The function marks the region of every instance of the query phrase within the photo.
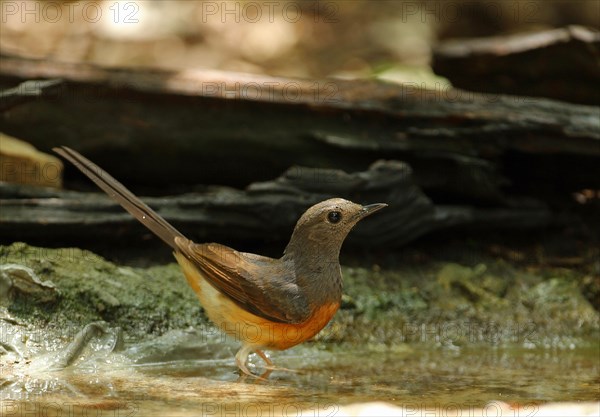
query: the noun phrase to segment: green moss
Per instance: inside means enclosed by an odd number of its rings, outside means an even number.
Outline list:
[[[388,345],[409,342],[439,345],[512,344],[531,346],[571,346],[574,342],[592,340],[598,336],[600,325],[599,314],[583,295],[581,281],[575,278],[549,278],[540,273],[532,273],[492,259],[481,259],[472,266],[449,263],[432,262],[421,267],[399,266],[393,271],[380,272],[357,268],[344,268],[345,291],[347,295],[343,307],[321,338],[332,341],[358,343],[378,341]]]
[[[143,339],[150,335],[160,334],[172,328],[183,328],[206,323],[197,299],[175,264],[145,269],[119,267],[90,252],[74,248],[55,249],[37,248],[18,243],[0,248],[0,262],[13,263],[30,267],[42,279],[54,283],[61,295],[53,305],[35,303],[30,299],[17,293],[8,310],[13,316],[26,323],[43,324],[46,329],[57,329],[80,328],[93,321],[103,320],[122,328],[130,339]]]
[[[573,271],[543,269],[534,272],[492,259],[482,258],[469,265],[447,262],[428,262],[417,265],[397,265],[393,270],[369,269],[361,267],[344,267],[344,296],[342,306],[332,322],[316,339],[320,342],[362,344],[366,343],[397,347],[406,343],[421,343],[437,345],[512,344],[531,346],[569,346],[578,341],[598,338],[600,325],[599,314],[582,293],[586,281]],[[144,268],[117,266],[90,252],[72,248],[58,249],[37,248],[18,243],[0,248],[0,262],[29,266],[44,281],[52,281],[60,294],[53,303],[37,303],[17,293],[9,307],[10,313],[20,321],[42,328],[47,332],[60,332],[67,328],[80,329],[88,323],[103,320],[123,329],[127,340],[143,340],[170,330],[202,326],[207,323],[195,295],[185,281],[177,264]]]

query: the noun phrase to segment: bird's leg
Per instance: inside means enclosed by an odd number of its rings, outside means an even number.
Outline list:
[[[257,354],[263,359],[267,366],[265,367],[266,371],[259,377],[265,381],[276,368],[275,366],[268,356],[261,350],[256,350],[255,353]]]
[[[267,371],[268,369],[269,375],[273,370],[292,372],[298,372],[298,371],[280,367],[276,366],[265,353],[261,350],[255,350],[254,352],[260,356],[265,362],[267,366],[266,367]]]
[[[235,357],[236,363],[239,369],[245,374],[250,376],[254,376],[248,369],[246,365],[249,354],[253,351],[253,347],[248,345],[243,345],[236,354]]]
[[[266,380],[272,372],[274,368],[273,363],[265,354],[262,350],[255,350],[250,346],[242,346],[235,356],[237,367],[241,370],[242,374],[239,381],[242,381],[248,376],[262,380]],[[246,364],[248,357],[253,351],[259,355],[263,359],[267,365],[266,370],[262,375],[258,376],[255,375],[250,372],[247,367]]]
[[[256,355],[257,354],[264,360],[268,367],[274,367],[274,365],[273,363],[265,353],[261,350],[255,350]]]

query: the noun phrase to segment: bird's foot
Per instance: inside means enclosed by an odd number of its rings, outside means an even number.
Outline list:
[[[262,350],[256,349],[250,346],[242,346],[235,356],[237,365],[240,372],[240,381],[242,381],[249,377],[255,378],[261,380],[266,380],[273,371],[279,371],[294,372],[296,371],[276,366]],[[265,372],[260,375],[253,374],[247,367],[247,362],[248,356],[253,352],[262,358],[266,365],[264,368]]]

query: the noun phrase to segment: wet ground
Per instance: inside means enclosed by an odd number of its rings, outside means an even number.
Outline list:
[[[142,347],[128,347],[121,353],[107,353],[100,349],[83,354],[83,360],[69,368],[56,371],[37,371],[29,366],[17,366],[13,374],[3,373],[0,394],[3,416],[42,415],[163,416],[222,415],[305,415],[334,416],[344,405],[358,402],[383,401],[403,407],[407,410],[428,410],[434,415],[449,415],[453,412],[480,409],[491,401],[502,401],[519,407],[519,415],[534,415],[543,403],[563,401],[600,401],[600,349],[594,340],[589,346],[572,349],[477,348],[457,349],[406,346],[357,349],[323,344],[312,344],[273,354],[272,358],[277,365],[291,370],[276,370],[265,380],[250,378],[241,379],[236,372],[232,356],[236,345],[228,343],[211,345],[213,352],[181,352],[181,357],[163,361],[160,354],[147,354],[160,348],[147,343]],[[253,358],[257,373],[262,365],[258,358]]]
[[[270,352],[274,364],[287,370],[274,370],[266,380],[251,378],[240,379],[232,359],[239,345],[209,326],[192,291],[186,285],[176,264],[140,268],[114,264],[92,253],[75,249],[45,249],[16,244],[0,249],[0,416],[182,416],[205,415],[232,416],[348,416],[347,405],[380,401],[403,408],[390,411],[387,415],[424,416],[488,416],[600,415],[600,370],[599,317],[596,305],[599,285],[596,249],[585,252],[575,267],[552,267],[518,254],[513,244],[510,262],[483,256],[461,258],[445,251],[443,258],[430,260],[431,252],[406,252],[409,260],[394,267],[344,267],[345,294],[341,310],[316,340],[283,352]],[[546,413],[544,407],[556,402],[583,403],[588,411],[574,410]],[[260,358],[250,357],[257,375],[264,371]],[[361,415],[383,415],[383,410],[368,410]]]

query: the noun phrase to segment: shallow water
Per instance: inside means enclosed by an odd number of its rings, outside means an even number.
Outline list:
[[[498,400],[523,406],[521,415],[528,415],[527,408],[533,413],[537,404],[558,401],[600,401],[600,348],[592,343],[587,348],[567,350],[535,350],[520,348],[466,348],[462,349],[406,347],[393,349],[378,347],[359,349],[326,346],[308,345],[271,355],[276,365],[292,369],[274,371],[267,380],[251,378],[240,379],[234,368],[232,356],[222,355],[223,359],[193,359],[193,355],[184,355],[187,359],[174,358],[161,362],[132,363],[128,358],[115,354],[82,362],[73,368],[57,371],[7,373],[1,375],[0,396],[2,403],[1,416],[43,415],[47,416],[70,415],[116,416],[267,415],[336,415],[339,405],[359,402],[382,401],[404,406],[409,410],[430,410],[440,415],[448,415],[450,411],[480,408],[490,401]],[[251,361],[261,367],[260,358],[253,357]]]

